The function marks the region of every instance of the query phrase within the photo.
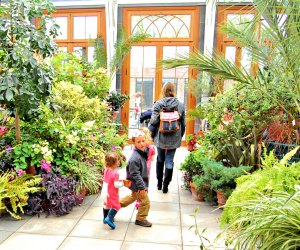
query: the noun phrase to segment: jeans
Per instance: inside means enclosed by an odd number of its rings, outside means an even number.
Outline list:
[[[158,148],[157,146],[157,162],[164,164],[166,169],[173,169],[174,163],[174,158],[176,150],[177,149],[166,149]]]

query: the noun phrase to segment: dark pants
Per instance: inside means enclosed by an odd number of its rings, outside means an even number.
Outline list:
[[[177,149],[167,149],[157,148],[157,155],[156,172],[158,183],[158,187],[162,187],[162,184],[167,187],[171,181],[172,179],[173,170],[174,164],[174,158],[176,150]]]

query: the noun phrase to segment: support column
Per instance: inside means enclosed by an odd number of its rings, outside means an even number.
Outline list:
[[[208,56],[211,56],[213,52],[214,47],[213,46],[214,42],[214,38],[216,17],[216,9],[217,7],[216,0],[206,0],[206,7],[205,26],[204,46],[204,54]]]
[[[116,88],[116,76],[114,70],[111,70],[110,66],[112,57],[114,56],[115,52],[115,48],[114,46],[117,39],[117,9],[118,7],[117,0],[107,0],[105,4],[106,16],[106,37],[107,57],[108,72],[111,76],[111,86],[110,90],[115,92]]]

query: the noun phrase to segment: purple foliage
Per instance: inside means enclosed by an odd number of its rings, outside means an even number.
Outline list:
[[[40,191],[31,195],[28,201],[28,205],[26,209],[26,214],[32,215],[36,214],[40,215],[41,213],[45,212],[49,215],[53,215],[60,216],[69,213],[72,209],[75,206],[82,203],[83,198],[75,193],[75,187],[77,183],[72,176],[63,176],[60,174],[53,172],[43,173],[41,175],[43,179],[41,185],[41,186],[45,188],[45,191]]]

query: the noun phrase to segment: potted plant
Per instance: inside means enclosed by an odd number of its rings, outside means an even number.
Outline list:
[[[125,94],[122,94],[118,92],[114,91],[113,91],[111,92],[110,92],[106,100],[107,100],[108,103],[113,111],[118,111],[123,107],[125,103],[129,98],[129,96]]]
[[[224,206],[227,199],[235,188],[236,184],[235,179],[250,171],[252,166],[227,167],[221,163],[223,162],[218,162],[214,160],[206,159],[202,159],[201,163],[202,162],[204,174],[201,178],[201,185],[210,185],[211,190],[216,191],[217,195],[219,207]]]
[[[203,147],[199,147],[194,151],[189,154],[188,155],[183,162],[180,167],[180,170],[183,171],[183,179],[184,185],[186,189],[190,189],[190,183],[192,180],[193,176],[197,175],[201,175],[203,172],[203,167],[200,160],[208,156],[207,150]]]
[[[191,134],[188,134],[186,137],[187,147],[188,151],[192,152],[193,151],[196,149],[197,139],[197,134],[195,133]]]

